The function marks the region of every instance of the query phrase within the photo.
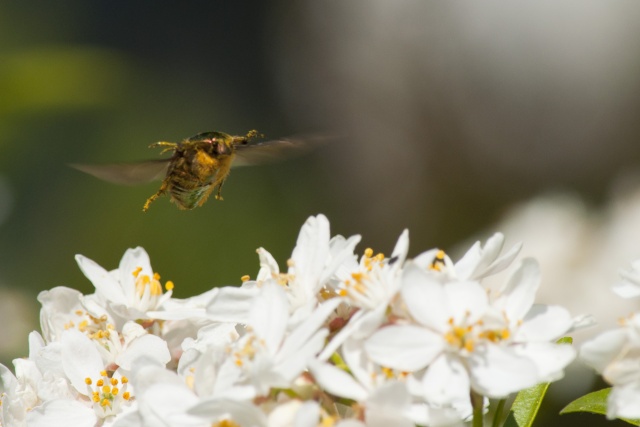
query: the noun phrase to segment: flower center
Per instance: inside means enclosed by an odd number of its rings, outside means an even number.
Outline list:
[[[89,377],[85,378],[85,383],[87,386],[87,394],[94,403],[94,410],[100,418],[104,418],[115,415],[120,412],[120,408],[122,404],[133,398],[127,390],[128,382],[128,378],[123,376],[119,381],[117,378],[109,378],[106,371],[101,371],[95,382]]]
[[[135,286],[138,297],[142,298],[146,290],[148,289],[151,296],[159,296],[163,294],[162,286],[160,282],[160,276],[158,273],[154,273],[152,277],[145,274],[140,274],[142,270],[142,267],[137,267],[132,273],[135,278]],[[172,281],[167,281],[164,288],[168,291],[173,289],[174,285]]]

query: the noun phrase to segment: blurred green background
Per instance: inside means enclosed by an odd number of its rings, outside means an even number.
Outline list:
[[[511,205],[548,191],[569,191],[594,206],[604,203],[614,182],[635,173],[640,157],[640,25],[640,4],[635,2],[553,1],[499,2],[341,1],[141,2],[68,0],[59,2],[9,1],[0,2],[0,288],[3,294],[0,311],[13,320],[0,345],[2,363],[26,353],[26,333],[37,327],[37,292],[63,284],[89,294],[93,288],[76,266],[73,255],[81,253],[108,269],[116,268],[125,249],[141,245],[150,253],[153,269],[176,284],[175,297],[188,297],[216,286],[238,284],[242,274],[255,275],[258,269],[256,247],[266,247],[283,265],[294,246],[299,227],[308,216],[324,212],[332,223],[332,234],[363,234],[360,252],[367,246],[389,253],[403,228],[411,229],[411,256],[434,246],[446,248],[492,227]],[[304,134],[334,135],[336,139],[303,157],[274,164],[234,170],[225,187],[223,203],[212,200],[194,211],[182,212],[162,197],[143,215],[141,206],[160,184],[124,188],[106,183],[67,167],[68,163],[126,162],[159,157],[148,145],[159,140],[175,141],[211,129],[242,135],[253,127],[273,138]]]

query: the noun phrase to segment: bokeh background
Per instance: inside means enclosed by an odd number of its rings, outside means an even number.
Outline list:
[[[501,229],[512,243],[523,240],[526,254],[540,259],[544,273],[540,302],[565,304],[576,314],[591,312],[602,319],[600,329],[638,307],[632,302],[622,302],[608,291],[619,271],[640,255],[640,199],[637,175],[640,157],[640,3],[632,1],[437,2],[364,0],[342,1],[137,2],[68,0],[59,2],[1,1],[0,6],[0,317],[0,362],[26,354],[27,332],[38,328],[37,292],[64,284],[90,294],[93,288],[77,268],[73,255],[80,253],[112,270],[128,247],[143,246],[149,253],[155,270],[176,284],[175,296],[188,297],[214,287],[239,283],[241,275],[258,272],[256,248],[265,246],[283,265],[294,245],[299,227],[308,216],[324,212],[332,223],[332,234],[364,235],[359,251],[367,247],[389,253],[403,228],[411,230],[411,256],[437,245],[456,257],[462,247]],[[144,215],[140,207],[159,186],[121,187],[105,183],[67,167],[68,163],[111,163],[158,158],[147,146],[158,140],[176,141],[202,131],[217,130],[240,135],[253,127],[273,138],[294,135],[325,135],[329,141],[306,156],[274,164],[234,170],[225,187],[223,203],[212,200],[195,211],[181,212],[163,197]],[[558,383],[539,425],[608,425],[600,417],[558,416],[553,412],[597,384],[589,370],[575,367],[574,380]]]

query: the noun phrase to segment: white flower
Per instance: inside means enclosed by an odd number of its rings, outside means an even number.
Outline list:
[[[367,341],[365,348],[370,357],[383,366],[413,372],[425,369],[422,380],[424,397],[429,402],[444,404],[467,398],[470,388],[485,396],[501,398],[542,381],[557,380],[562,374],[562,369],[575,357],[571,346],[555,345],[550,342],[558,338],[573,325],[567,311],[559,307],[533,306],[533,300],[539,281],[538,266],[533,260],[525,260],[507,283],[495,300],[490,301],[484,288],[476,281],[452,281],[444,284],[415,264],[406,266],[401,292],[408,311],[418,324],[400,324],[382,328]]]
[[[303,321],[289,331],[290,318],[288,301],[285,292],[279,285],[271,281],[264,283],[253,305],[249,327],[245,334],[227,350],[230,356],[220,367],[213,395],[224,395],[239,399],[247,399],[267,394],[271,387],[289,388],[293,380],[304,370],[311,359],[321,350],[329,331],[321,327],[328,316],[340,302],[335,298],[320,305]]]
[[[454,264],[448,256],[441,250],[433,249],[425,252],[417,256],[413,261],[417,265],[426,270],[442,272],[450,279],[456,279],[460,281],[473,280],[479,281],[488,276],[493,275],[505,269],[511,264],[518,254],[522,246],[521,244],[514,245],[509,251],[500,256],[505,240],[504,235],[500,233],[496,233],[488,239],[483,248],[478,240],[465,254],[459,261]]]
[[[87,278],[92,282],[96,289],[96,295],[105,302],[106,307],[125,321],[130,320],[149,319],[147,312],[159,310],[163,303],[171,297],[173,285],[170,281],[166,283],[167,292],[163,292],[162,286],[160,282],[160,276],[152,270],[148,254],[143,248],[139,247],[134,249],[128,249],[122,258],[118,269],[108,272],[93,261],[81,255],[76,255],[76,259],[80,268]]]
[[[322,299],[319,297],[322,290],[343,264],[355,259],[353,251],[361,236],[353,236],[347,239],[341,236],[330,237],[329,222],[324,215],[307,218],[301,229],[291,257],[287,262],[288,269],[286,273],[282,273],[276,261],[270,253],[262,247],[257,250],[260,262],[260,269],[255,281],[247,281],[239,288],[229,287],[221,288],[219,293],[211,300],[207,307],[208,318],[223,322],[247,323],[252,305],[261,285],[265,282],[271,280],[281,284],[285,290],[291,314],[289,321],[292,324],[299,323],[308,317]]]
[[[30,372],[29,389],[18,390],[20,382],[9,381],[10,390],[3,399],[3,407],[11,408],[12,417],[16,422],[18,413],[15,398],[20,399],[29,405],[24,418],[25,426],[59,426],[76,425],[80,426],[109,425],[120,415],[131,409],[130,393],[127,389],[127,379],[117,371],[108,376],[101,356],[95,345],[87,336],[76,330],[70,329],[62,334],[59,341],[44,345],[44,341],[34,334],[30,340],[31,351],[30,360],[22,360],[15,366],[19,378],[25,378],[24,372]],[[2,425],[10,426],[23,424],[8,421],[6,411]]]
[[[354,261],[350,263],[344,263],[337,271],[331,287],[351,306],[345,315],[349,315],[355,309],[360,308],[350,319],[346,326],[342,328],[325,348],[319,356],[320,360],[326,360],[344,342],[350,338],[358,340],[366,338],[382,324],[385,320],[386,313],[396,296],[400,287],[402,270],[408,252],[409,240],[408,230],[404,230],[397,242],[390,258],[385,258],[382,254],[374,255],[371,249],[366,250],[359,264]]]
[[[40,404],[40,398],[38,394],[38,387],[44,377],[36,362],[35,357],[38,351],[45,344],[37,332],[30,333],[30,357],[23,359],[14,359],[15,375],[6,367],[0,364],[0,396],[1,400],[0,425],[5,426],[25,426],[27,411],[35,407]]]
[[[600,373],[607,382],[613,386],[607,402],[607,418],[626,418],[635,419],[640,418],[640,314],[635,314],[623,320],[621,328],[605,332],[584,344],[580,351],[580,358],[586,363]]]
[[[640,260],[635,260],[631,265],[631,270],[621,270],[620,275],[622,280],[613,286],[613,291],[620,296],[624,298],[634,298],[640,296]]]
[[[364,417],[367,421],[366,426],[404,425],[412,426],[416,423],[423,425],[449,425],[457,423],[461,420],[456,411],[450,408],[443,410],[418,403],[413,404],[406,382],[410,374],[383,367],[372,362],[364,353],[361,342],[350,339],[342,348],[350,374],[331,364],[315,361],[311,362],[310,369],[314,377],[322,389],[332,394],[358,402],[364,411]],[[443,422],[445,411],[447,416]]]
[[[76,329],[86,334],[98,334],[114,327],[114,322],[105,309],[98,304],[94,295],[84,296],[78,291],[65,287],[57,287],[50,290],[41,292],[38,296],[38,300],[42,305],[40,316],[41,329],[46,342],[58,341],[64,332],[71,328]]]

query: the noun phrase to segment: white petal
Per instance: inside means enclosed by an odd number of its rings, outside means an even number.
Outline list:
[[[26,421],[29,427],[66,427],[70,426],[85,427],[93,427],[98,422],[97,417],[93,409],[73,400],[55,400],[46,402],[42,405],[32,409],[27,415]]]
[[[523,245],[519,244],[514,246],[505,254],[500,257],[499,256],[504,244],[504,236],[500,233],[496,233],[488,239],[483,249],[479,241],[474,244],[467,252],[455,265],[455,270],[458,277],[463,280],[479,280],[485,277],[496,273],[506,268],[515,258]]]
[[[166,342],[162,338],[148,334],[137,338],[132,341],[121,354],[117,356],[116,363],[124,369],[128,370],[132,369],[134,361],[140,357],[145,357],[158,363],[163,366],[171,360],[171,356]]]
[[[518,268],[510,277],[505,286],[501,289],[501,293],[506,296],[505,305],[502,309],[506,312],[508,319],[516,321],[524,318],[532,306],[535,300],[535,296],[540,284],[540,271],[537,261],[531,258],[526,258],[521,263]]]
[[[275,275],[279,275],[279,267],[276,261],[272,255],[268,251],[261,247],[257,249],[258,257],[259,255],[260,269],[255,280],[259,282],[272,278]]]
[[[515,346],[516,353],[529,359],[535,364],[538,377],[537,383],[557,381],[563,377],[563,370],[576,358],[576,350],[569,344],[541,343],[529,343],[522,346]]]
[[[278,358],[277,363],[273,368],[273,372],[280,376],[287,381],[292,381],[306,368],[308,364],[321,350],[329,333],[327,329],[321,329],[308,340],[293,353],[289,353],[286,359]],[[287,387],[291,385],[287,384]]]
[[[403,326],[388,326],[381,329],[370,337],[365,343],[365,350],[369,357],[380,365],[404,371],[413,372],[426,366],[444,349],[444,342],[442,337],[426,329],[411,325]]]
[[[318,216],[309,218],[302,227],[299,234],[296,245],[291,257],[293,264],[290,270],[295,276],[296,283],[304,289],[308,294],[312,295],[316,293],[322,285],[319,281],[321,273],[325,266],[328,260],[330,235],[329,222],[323,214]]]
[[[329,251],[330,261],[324,270],[320,280],[321,284],[325,284],[345,266],[356,261],[356,257],[354,253],[355,246],[360,242],[362,236],[355,235],[346,240],[341,236],[334,236],[329,243]]]
[[[422,391],[427,401],[438,406],[446,406],[460,400],[468,399],[470,391],[470,382],[468,374],[465,367],[458,358],[452,355],[443,354],[434,360],[428,368],[422,379]]]
[[[203,427],[206,425],[201,418],[187,413],[187,410],[198,402],[198,398],[186,385],[173,383],[161,383],[152,384],[142,395],[138,393],[136,397],[139,405],[139,410],[145,422],[144,426],[164,426],[168,427],[179,426],[196,426]]]
[[[94,378],[105,368],[99,352],[92,341],[87,337],[78,331],[73,329],[69,329],[62,335],[61,342],[61,351],[63,369],[67,377],[76,390],[83,395],[87,395],[87,387],[85,380],[87,377]]]
[[[573,320],[568,312],[564,307],[556,306],[534,305],[524,319],[522,324],[518,329],[514,337],[514,341],[518,342],[533,341],[547,341],[556,340],[569,331],[573,324]]]
[[[366,403],[366,415],[367,427],[386,427],[390,426],[399,427],[414,427],[414,423],[409,420],[405,413],[408,412],[411,397],[408,392],[405,384],[398,382],[389,382],[374,391]]]
[[[423,325],[444,333],[448,328],[448,320],[452,316],[446,294],[442,285],[424,272],[415,264],[411,263],[405,268],[402,280],[401,295],[410,313],[417,321]]]
[[[449,302],[451,316],[455,323],[470,322],[474,322],[480,319],[486,313],[488,306],[488,299],[486,291],[478,282],[454,282],[448,283],[444,286],[446,298]]]
[[[612,290],[618,295],[623,298],[627,299],[634,298],[640,296],[640,286],[627,282],[624,281],[616,283],[612,286]]]
[[[274,355],[280,346],[282,342],[286,329],[289,316],[289,310],[287,298],[283,289],[278,285],[269,281],[264,284],[257,299],[255,299],[251,310],[249,323],[257,336],[264,340],[270,354]]]
[[[516,258],[522,247],[522,243],[517,243],[506,253],[497,259],[484,271],[480,277],[476,277],[476,279],[480,279],[497,273],[507,268],[513,261]]]
[[[469,359],[471,375],[472,388],[484,396],[491,398],[503,398],[514,392],[536,385],[537,375],[535,364],[526,358],[517,355],[508,349],[493,345],[487,345],[482,349],[476,349]]]
[[[384,384],[376,390],[367,400],[367,405],[371,405],[381,407],[385,407],[391,409],[399,409],[407,407],[411,402],[411,397],[404,382],[392,381]]]
[[[97,293],[98,293],[108,300],[116,304],[126,304],[127,300],[118,281],[104,269],[92,260],[81,255],[76,255],[76,260],[83,274],[90,280],[95,287]]]
[[[238,425],[243,426],[260,427],[268,425],[266,417],[259,408],[248,402],[241,402],[228,399],[211,398],[202,400],[189,409],[188,413],[206,420],[214,422],[219,420],[223,417],[229,417]]]
[[[398,239],[391,256],[389,261],[402,267],[406,259],[409,247],[409,233],[408,229],[403,230],[403,231]]]
[[[253,303],[260,290],[257,286],[249,288],[245,287],[237,288],[239,287],[227,287],[219,288],[219,292],[214,296],[206,307],[206,311],[210,319],[219,322],[240,323],[245,324],[249,322],[249,315]]]
[[[316,308],[310,316],[290,333],[282,347],[278,353],[278,357],[289,357],[291,351],[297,347],[301,346],[305,342],[322,326],[327,318],[341,302],[339,298],[334,298],[325,302]]]
[[[293,400],[279,405],[268,414],[268,427],[317,427],[320,414],[320,407],[318,403],[314,401],[301,402],[297,400]]]
[[[10,369],[0,363],[0,393],[6,393],[13,396],[15,390],[18,385],[18,382],[15,376]]]
[[[320,414],[320,406],[317,402],[313,401],[308,401],[301,404],[299,409],[297,411],[292,427],[315,427],[318,425],[318,421]],[[278,427],[276,426],[272,426],[270,417],[269,427]]]
[[[117,277],[119,277],[119,282],[126,299],[130,302],[136,299],[135,279],[134,272],[141,268],[138,274],[153,277],[154,273],[151,267],[149,257],[146,251],[141,247],[137,247],[132,249],[127,249],[120,262],[117,273]]]
[[[335,395],[357,401],[364,401],[368,395],[368,391],[350,375],[344,371],[332,365],[314,360],[312,360],[309,365],[310,370],[316,380],[324,390]]]
[[[608,398],[607,407],[607,418],[610,419],[617,418],[640,419],[640,384],[636,383],[621,387],[613,387],[613,388]]]

